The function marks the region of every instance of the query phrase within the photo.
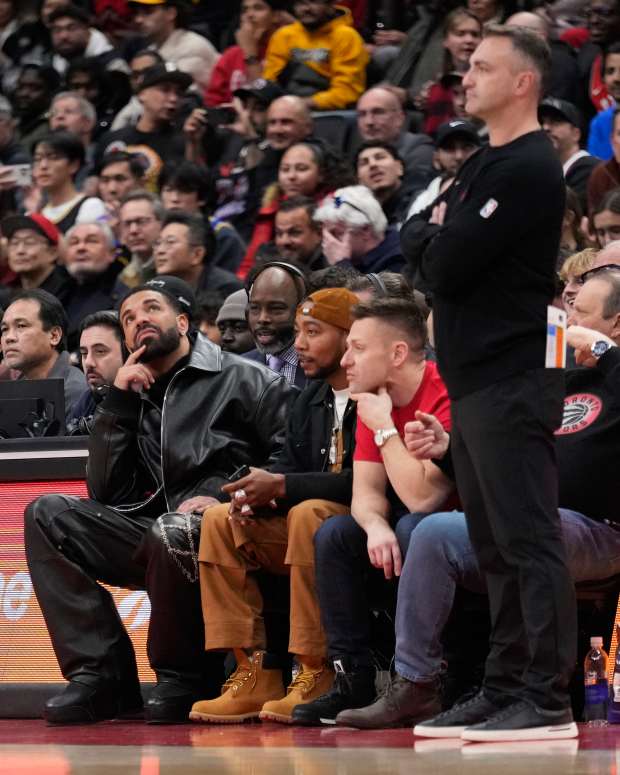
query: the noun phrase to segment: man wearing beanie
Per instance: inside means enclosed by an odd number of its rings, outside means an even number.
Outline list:
[[[63,676],[69,681],[63,692],[46,702],[45,715],[49,723],[86,723],[119,717],[143,709],[134,653],[113,601],[99,582],[148,591],[151,607],[147,652],[158,682],[143,708],[148,723],[186,722],[191,706],[199,697],[219,692],[222,676],[222,655],[204,653],[196,548],[199,543],[201,518],[205,509],[227,499],[220,488],[241,465],[272,465],[284,443],[285,419],[293,392],[283,379],[265,367],[225,352],[190,327],[194,300],[192,289],[179,278],[161,275],[131,290],[120,303],[119,318],[129,355],[95,414],[89,439],[88,499],[52,494],[37,499],[25,509],[25,545],[31,576]]]
[[[240,355],[254,349],[255,343],[247,321],[248,295],[244,288],[231,294],[226,298],[219,311],[216,320],[221,336],[220,347],[227,352],[232,352]]]
[[[326,645],[315,589],[313,537],[323,522],[335,514],[348,514],[352,484],[352,458],[355,430],[355,406],[349,399],[345,372],[340,364],[351,322],[351,310],[359,299],[344,288],[328,288],[313,293],[297,308],[295,345],[301,365],[310,381],[298,398],[289,417],[284,453],[269,472],[256,468],[249,475],[223,488],[233,497],[230,505],[209,509],[203,521],[199,555],[201,590],[207,650],[234,650],[238,666],[218,699],[196,702],[189,717],[199,722],[225,723],[257,718],[290,723],[294,706],[312,701],[330,689],[334,675],[326,663]],[[290,627],[289,652],[295,656],[300,669],[286,692],[277,656],[267,652],[262,597],[252,571],[263,568],[275,574],[290,574]]]

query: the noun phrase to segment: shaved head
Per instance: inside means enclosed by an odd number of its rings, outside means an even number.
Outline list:
[[[277,150],[285,150],[295,143],[300,142],[312,133],[312,118],[309,108],[299,96],[286,95],[273,101],[269,107],[267,114],[266,137],[272,147]]]

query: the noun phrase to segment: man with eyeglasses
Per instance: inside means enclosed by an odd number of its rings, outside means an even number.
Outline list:
[[[88,177],[93,175],[93,162],[95,147],[93,143],[93,133],[97,123],[97,114],[94,106],[77,92],[65,91],[56,95],[52,101],[49,117],[49,126],[52,131],[63,130],[70,132],[79,137],[84,146],[85,152],[85,163],[81,168],[76,177],[76,187],[81,190]]]
[[[425,188],[435,176],[433,165],[434,145],[430,137],[424,134],[408,132],[406,128],[406,117],[400,100],[396,93],[388,87],[377,86],[370,89],[361,96],[357,104],[357,128],[362,141],[379,141],[393,144],[404,164],[403,184],[414,194]]]
[[[195,291],[219,291],[224,296],[242,288],[242,284],[234,274],[211,263],[215,252],[215,237],[209,224],[201,217],[181,211],[169,211],[165,218],[160,235],[153,245],[153,252],[156,274],[175,276],[185,281]]]
[[[165,215],[165,211],[158,197],[142,188],[123,196],[119,209],[119,232],[121,242],[131,255],[131,260],[121,275],[121,280],[130,287],[134,287],[153,278],[156,274],[153,257],[154,245],[160,235],[162,222]]]
[[[16,276],[16,280],[10,287],[10,292],[14,293],[16,289],[27,290],[38,288],[45,290],[53,295],[65,304],[70,296],[72,281],[65,268],[57,264],[60,239],[61,235],[57,228],[40,213],[33,213],[29,215],[12,216],[4,219],[0,224],[0,230],[8,242],[8,266]]]
[[[53,57],[52,63],[55,70],[62,75],[73,60],[83,57],[96,59],[105,69],[127,71],[126,63],[103,34],[99,31],[90,27],[90,16],[83,8],[66,3],[62,5],[51,13],[48,18],[48,24],[51,34]]]

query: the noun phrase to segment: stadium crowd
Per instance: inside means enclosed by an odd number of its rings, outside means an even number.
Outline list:
[[[243,0],[227,4],[178,0],[0,0],[0,379],[64,379],[67,434],[89,436],[88,498],[44,495],[25,509],[25,545],[31,577],[67,687],[44,707],[49,723],[85,723],[143,713],[149,723],[232,723],[252,719],[376,728],[413,725],[435,718],[454,701],[452,663],[443,642],[457,595],[485,596],[488,581],[472,547],[452,464],[450,380],[436,362],[433,331],[434,280],[423,271],[414,229],[440,227],[435,200],[453,195],[460,173],[489,149],[489,127],[467,108],[473,73],[493,66],[471,58],[485,36],[523,29],[549,59],[537,117],[564,181],[565,199],[540,204],[562,214],[557,232],[538,235],[556,252],[555,271],[545,280],[549,302],[568,314],[568,363],[563,417],[556,432],[561,530],[571,579],[577,583],[614,579],[620,571],[620,495],[612,461],[620,445],[620,7],[618,0],[468,0],[466,7],[453,0]],[[147,653],[158,682],[143,702],[131,643],[103,583],[147,590],[151,604]],[[477,298],[477,315],[503,307],[508,335],[499,362],[511,357],[510,321],[519,319],[509,288],[486,300],[477,273],[484,260],[465,246],[449,292],[453,299]],[[523,241],[517,195],[541,197],[536,179],[516,186],[503,239]],[[501,711],[519,695],[513,687],[500,697],[487,689],[485,715]],[[463,725],[445,722],[417,730],[430,736],[459,736]],[[509,282],[519,286],[535,268],[514,269]],[[490,220],[499,203],[490,198],[479,215]],[[498,347],[483,338],[472,348]]]

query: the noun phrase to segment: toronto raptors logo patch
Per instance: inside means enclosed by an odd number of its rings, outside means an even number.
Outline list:
[[[596,420],[600,414],[603,406],[601,401],[596,395],[585,393],[571,395],[566,397],[564,401],[564,405],[562,425],[555,433],[557,435],[564,435],[579,432],[590,426]]]

